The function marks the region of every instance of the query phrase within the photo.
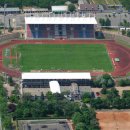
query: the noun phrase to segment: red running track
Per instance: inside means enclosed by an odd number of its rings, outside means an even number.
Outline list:
[[[117,76],[125,76],[129,71],[130,73],[130,48],[127,48],[121,45],[120,45],[113,40],[12,40],[12,41],[2,45],[0,45],[0,72],[5,72],[12,76],[16,77],[20,77],[21,76],[21,72],[18,70],[13,70],[5,67],[2,63],[3,57],[2,58],[2,53],[3,49],[8,48],[14,45],[19,44],[92,44],[105,44],[107,48],[108,52],[109,55],[112,61],[114,70],[112,71],[114,72],[108,72],[111,74],[116,77]],[[92,76],[100,75],[104,73],[106,72],[93,72],[91,71]],[[116,62],[115,63],[114,58],[116,58],[116,57],[120,59],[120,62]],[[85,70],[85,72],[90,72],[89,70]]]

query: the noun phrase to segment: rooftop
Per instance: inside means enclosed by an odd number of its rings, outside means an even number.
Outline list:
[[[53,6],[51,7],[52,11],[53,12],[57,12],[64,11],[62,12],[67,11],[68,11],[68,6]]]
[[[97,24],[97,22],[95,18],[96,17],[89,17],[91,16],[85,17],[87,16],[81,16],[81,17],[77,15],[78,16],[72,16],[74,15],[68,16],[69,15],[64,16],[60,15],[62,16],[58,15],[60,16],[49,16],[51,17],[46,16],[42,16],[40,17],[36,16],[28,17],[26,15],[25,19],[25,23],[28,24]]]
[[[81,72],[83,73],[72,72],[74,73],[65,72],[67,73],[59,72],[54,72],[50,73],[52,72],[38,73],[33,73],[29,72],[31,73],[22,73],[22,79],[91,79],[91,77],[90,73],[84,72],[85,73]]]
[[[79,7],[80,11],[91,11],[89,10],[94,11],[98,10],[98,5],[94,4],[80,4]]]

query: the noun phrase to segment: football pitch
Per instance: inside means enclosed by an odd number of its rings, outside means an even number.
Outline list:
[[[12,48],[12,55],[14,56],[18,55],[16,59],[13,59],[12,64],[15,66],[19,66],[20,70],[26,72],[33,70],[49,70],[47,71],[56,70],[66,70],[75,70],[73,71],[79,70],[77,71],[84,70],[93,70],[104,71],[109,72],[107,71],[112,71],[113,69],[112,63],[108,55],[106,48],[104,44],[54,44],[20,44],[22,45],[18,45]]]

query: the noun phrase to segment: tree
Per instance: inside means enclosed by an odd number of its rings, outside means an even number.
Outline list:
[[[8,32],[12,32],[13,30],[12,26],[11,28],[10,26],[8,29]]]
[[[125,98],[130,98],[130,90],[123,90],[122,97]]]
[[[127,36],[130,37],[130,30],[127,31]]]
[[[130,1],[128,0],[120,0],[123,5],[123,7],[124,5],[126,9],[129,10],[130,10]]]
[[[90,93],[87,92],[83,93],[83,95],[81,97],[83,103],[89,103],[91,98],[91,97]]]
[[[105,20],[101,18],[100,17],[99,22],[101,26],[105,26]]]
[[[30,117],[31,117],[31,112],[29,108],[24,108],[23,111],[23,118]]]
[[[23,100],[26,101],[32,100],[32,97],[30,93],[24,93],[22,97]]]
[[[126,30],[123,29],[122,31],[122,35],[125,35],[126,34]]]
[[[105,22],[105,26],[111,26],[111,22],[109,18],[107,18]]]
[[[84,119],[81,113],[77,112],[72,116],[73,123],[76,124],[80,122],[83,122]]]
[[[43,92],[41,92],[41,98],[43,101],[45,97],[44,96]]]
[[[54,97],[52,93],[53,92],[48,91],[46,94],[47,99],[50,100],[54,99]]]
[[[112,87],[114,88],[110,88],[112,89],[108,91],[107,96],[110,100],[114,98],[120,97],[119,96],[119,92],[116,88]]]
[[[130,85],[130,79],[122,79],[118,81],[118,85],[121,86],[126,86]]]
[[[11,86],[15,85],[14,84],[13,80],[11,76],[8,76],[8,82],[10,85]]]
[[[104,86],[101,90],[102,95],[103,94],[107,94],[107,88],[105,87]]]
[[[76,130],[88,130],[88,128],[87,128],[85,123],[80,122],[76,124]]]
[[[93,81],[95,86],[98,87],[104,87],[105,86],[107,88],[113,87],[115,84],[115,83],[112,77],[108,74],[105,74],[101,76],[97,76],[95,80]]]
[[[3,119],[3,125],[6,129],[11,130],[12,127],[11,118],[10,116],[5,116]]]
[[[69,4],[68,9],[70,12],[74,12],[75,10],[76,9],[74,4]]]
[[[11,95],[9,99],[10,99],[10,102],[14,103],[18,103],[19,99],[20,98],[16,95]]]

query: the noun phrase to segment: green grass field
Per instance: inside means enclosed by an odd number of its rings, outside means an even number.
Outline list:
[[[67,45],[60,44],[62,45],[57,44],[53,45],[48,44],[36,44],[38,45],[30,44],[24,44],[20,45],[17,45],[14,49],[13,47],[12,51],[14,55],[17,51],[17,55],[19,55],[19,60],[18,58],[17,62],[14,59],[13,62],[14,66],[18,66],[19,63],[19,66],[22,71],[39,70],[84,70],[96,70],[112,71],[113,69],[111,61],[109,58],[105,45],[97,44],[84,44],[76,45],[66,44]]]

